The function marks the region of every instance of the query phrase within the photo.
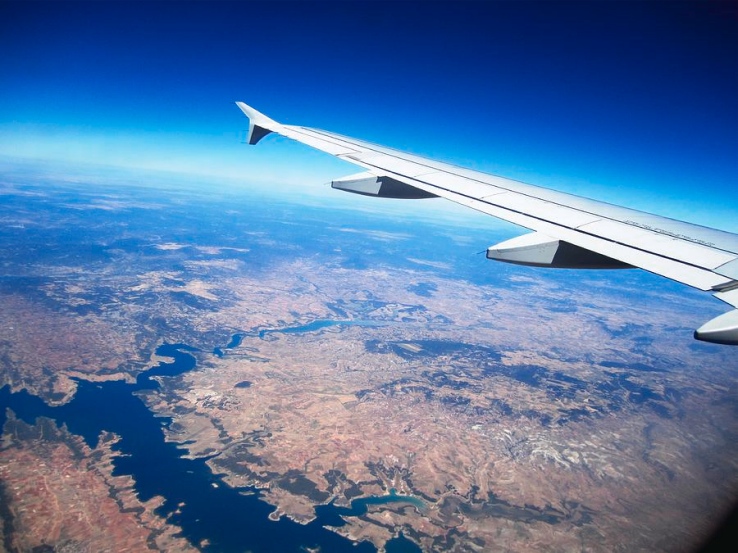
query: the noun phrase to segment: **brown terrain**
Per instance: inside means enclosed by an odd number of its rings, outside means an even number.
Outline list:
[[[170,438],[188,444],[192,456],[221,452],[211,463],[215,471],[224,471],[233,485],[258,485],[279,512],[304,522],[313,518],[315,503],[388,493],[390,489],[422,499],[426,508],[381,508],[365,517],[354,517],[340,532],[381,545],[401,528],[427,548],[454,549],[454,543],[479,544],[483,549],[558,550],[676,550],[705,536],[706,514],[731,498],[733,487],[720,491],[723,481],[735,481],[736,462],[726,456],[714,464],[714,452],[732,448],[729,429],[720,428],[714,420],[731,417],[724,388],[686,373],[669,374],[596,366],[591,362],[561,362],[531,348],[551,336],[521,336],[497,324],[526,307],[510,292],[493,305],[479,297],[486,292],[476,287],[439,281],[435,298],[423,299],[424,310],[402,302],[408,275],[362,271],[339,279],[326,275],[325,281],[360,282],[360,292],[331,293],[343,306],[364,304],[367,296],[383,298],[381,308],[352,315],[385,323],[374,326],[332,326],[312,333],[247,335],[221,359],[211,358],[172,390],[147,398],[152,410],[175,417]],[[557,324],[579,326],[578,348],[585,338],[595,360],[615,346],[607,333],[579,316],[557,315]],[[284,287],[286,274],[316,274],[317,267],[294,266],[281,270],[275,286]],[[335,317],[327,309],[308,304],[305,321]],[[300,278],[297,292],[284,294],[284,310],[300,308],[290,298],[306,298]],[[509,344],[496,363],[488,343]],[[277,297],[267,303],[278,310],[271,320],[284,319]],[[443,313],[455,316],[454,324],[432,322]],[[249,298],[251,290],[245,285],[234,287],[235,293]],[[639,394],[654,394],[660,399],[641,404]],[[449,344],[464,344],[455,350],[434,352]],[[271,283],[261,282],[260,292],[268,295]],[[672,390],[690,390],[676,400]],[[627,540],[621,535],[625,523],[630,531]],[[540,333],[548,335],[554,330],[548,325]],[[607,323],[619,325],[616,315]],[[595,309],[589,317],[603,316]],[[444,290],[454,293],[443,299]]]
[[[142,504],[138,499],[130,477],[112,475],[112,453],[110,448],[116,439],[113,435],[104,436],[99,447],[92,451],[82,440],[57,427],[49,419],[40,419],[34,427],[12,418],[6,424],[0,456],[0,479],[3,483],[2,500],[12,519],[11,551],[47,550],[89,552],[135,552],[148,550],[197,551],[184,540],[174,536],[178,529],[153,513],[160,503],[159,497]]]
[[[163,359],[153,353],[161,343],[183,343],[199,348],[197,369],[178,377],[158,377],[161,387],[140,396],[156,415],[173,418],[166,439],[185,445],[191,457],[209,457],[208,465],[234,486],[255,486],[275,509],[272,518],[286,516],[303,523],[315,518],[315,506],[396,492],[414,499],[371,506],[365,515],[343,517],[347,524],[334,530],[352,539],[372,541],[379,549],[400,532],[427,551],[687,551],[706,536],[738,492],[735,356],[732,349],[694,345],[683,330],[703,323],[709,298],[650,289],[638,290],[638,302],[631,280],[583,275],[581,287],[567,285],[543,272],[511,272],[504,287],[490,287],[447,276],[439,259],[413,258],[416,269],[383,267],[351,269],[334,260],[287,255],[257,273],[233,253],[248,255],[248,244],[236,248],[230,243],[190,246],[162,236],[143,251],[114,250],[112,262],[96,265],[42,262],[28,271],[50,277],[31,291],[0,289],[0,385],[26,390],[53,405],[70,401],[76,381],[135,380],[135,375]],[[115,436],[106,434],[95,449],[46,418],[26,424],[9,411],[0,453],[4,545],[16,552],[46,545],[60,551],[70,543],[80,551],[187,550],[191,548],[155,509],[162,500],[138,501],[131,477],[112,476]],[[22,210],[4,222],[26,221]],[[131,205],[110,200],[107,210]]]

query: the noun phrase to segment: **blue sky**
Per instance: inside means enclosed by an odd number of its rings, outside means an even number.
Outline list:
[[[253,148],[240,144],[247,122],[233,103],[241,99],[280,121],[323,128],[501,175],[732,230],[738,231],[738,8],[729,2],[318,2],[218,3],[2,2],[0,14],[0,155],[106,164],[308,186],[353,172],[352,166],[272,136]]]

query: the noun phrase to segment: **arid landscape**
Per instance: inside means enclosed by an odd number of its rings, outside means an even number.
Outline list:
[[[55,551],[224,550],[213,531],[187,518],[190,506],[143,488],[125,463],[136,463],[127,436],[117,435],[104,410],[78,413],[80,389],[86,399],[116,386],[158,423],[160,441],[210,471],[213,489],[230,488],[258,496],[271,507],[264,528],[280,519],[327,527],[339,535],[381,551],[394,542],[425,551],[688,551],[703,540],[738,495],[736,358],[733,349],[692,342],[690,330],[723,308],[717,301],[640,272],[554,272],[499,266],[472,254],[494,238],[481,229],[399,222],[378,214],[293,206],[276,201],[255,213],[248,193],[226,198],[139,188],[91,188],[68,184],[52,188],[18,178],[2,184],[2,278],[0,282],[0,378],[4,425],[0,462],[3,546],[10,552],[50,546]],[[168,373],[179,361],[159,348],[169,344],[196,365]],[[243,550],[269,550],[244,538]],[[381,498],[360,512],[358,499]],[[88,418],[105,431],[81,426]]]

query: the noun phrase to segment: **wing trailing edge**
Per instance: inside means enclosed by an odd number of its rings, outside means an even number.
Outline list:
[[[704,291],[712,291],[717,298],[738,308],[738,235],[512,180],[428,159],[375,144],[312,128],[280,124],[242,102],[235,102],[250,121],[248,144],[256,144],[267,134],[274,132],[364,168],[369,172],[333,181],[334,188],[364,195],[399,198],[441,197],[534,231],[530,234],[488,248],[488,258],[513,263],[550,267],[615,268],[637,267]],[[695,331],[695,339],[738,346],[738,309],[713,319]]]

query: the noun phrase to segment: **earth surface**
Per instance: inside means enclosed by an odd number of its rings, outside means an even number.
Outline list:
[[[110,179],[92,171],[81,177],[45,167],[5,162],[0,184],[0,542],[6,551],[628,551],[690,551],[705,539],[738,496],[738,349],[694,342],[692,330],[727,309],[718,300],[641,271],[552,271],[494,264],[475,253],[521,229],[423,218],[412,203],[405,218],[360,198],[339,204],[300,201],[242,186],[181,186],[156,174]]]

